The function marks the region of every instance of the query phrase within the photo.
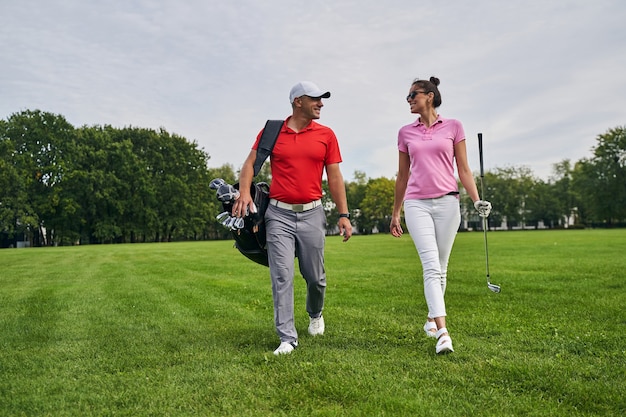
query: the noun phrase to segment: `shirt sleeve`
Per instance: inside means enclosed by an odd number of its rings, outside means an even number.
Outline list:
[[[256,150],[257,150],[259,145],[260,141],[263,131],[263,128],[258,134],[253,145],[251,149]]]
[[[325,164],[327,165],[342,162],[342,158],[337,138],[333,131],[329,129],[329,135],[327,152]]]
[[[465,140],[466,140],[464,129],[462,123],[456,119],[455,123],[456,127],[456,133],[453,142],[454,145]]]
[[[404,131],[405,129],[404,127],[399,130],[398,135],[397,143],[399,152],[408,153],[408,147],[405,139],[405,135]]]

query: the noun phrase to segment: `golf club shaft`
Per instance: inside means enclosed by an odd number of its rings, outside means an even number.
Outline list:
[[[499,286],[493,285],[490,282],[489,262],[488,249],[487,231],[488,225],[488,221],[487,217],[482,217],[484,237],[485,254],[486,266],[486,272],[487,284],[490,290],[498,293],[500,289]],[[483,154],[482,137],[482,133],[478,133],[479,154],[480,164],[480,183],[481,189],[480,194],[481,194],[480,198],[483,199],[485,198],[484,191],[484,173]]]
[[[488,285],[490,283],[489,262],[488,251],[488,247],[487,232],[488,222],[486,217],[482,217],[483,228],[484,236],[485,256],[486,262],[486,273]],[[481,187],[481,198],[484,198],[484,189],[483,182],[482,167],[481,163],[481,175],[480,179]],[[482,162],[482,157],[481,160]]]

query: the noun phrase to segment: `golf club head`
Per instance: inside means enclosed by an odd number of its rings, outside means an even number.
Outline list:
[[[234,228],[239,229],[243,229],[245,225],[245,222],[243,218],[236,218],[236,219],[233,224]]]
[[[221,222],[227,217],[231,214],[229,212],[225,211],[216,216],[216,219]]]
[[[219,186],[217,190],[217,197],[219,201],[224,202],[230,202],[236,200],[239,196],[239,191],[235,189],[232,185],[224,183]]]
[[[501,289],[501,287],[499,285],[488,283],[488,287],[492,292],[496,293],[500,293]]]
[[[215,178],[217,179],[214,179],[210,182],[209,187],[211,189],[217,190],[220,186],[224,184],[225,182],[224,180],[220,178]]]
[[[234,230],[234,225],[237,219],[236,217],[231,217],[228,222],[225,226],[230,229]]]

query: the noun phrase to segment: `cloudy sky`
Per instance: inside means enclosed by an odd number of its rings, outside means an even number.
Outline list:
[[[443,105],[438,109],[442,116],[462,120],[466,131],[470,164],[477,173],[479,167],[477,132],[483,133],[485,168],[528,166],[538,178],[549,178],[553,164],[568,158],[573,161],[590,156],[597,136],[614,127],[626,125],[626,0],[453,0],[434,2],[411,0],[318,0],[310,3],[287,0],[0,0],[0,120],[23,110],[40,110],[62,115],[74,126],[110,125],[162,128],[196,142],[210,154],[209,167],[230,163],[238,170],[267,118],[285,118],[290,112],[288,94],[293,83],[309,79],[333,94],[325,103],[320,122],[333,128],[339,138],[344,160],[342,170],[348,181],[358,169],[371,178],[394,176],[397,168],[397,129],[415,120],[404,99],[414,78],[440,77]]]

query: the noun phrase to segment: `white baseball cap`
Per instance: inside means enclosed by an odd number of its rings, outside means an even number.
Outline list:
[[[289,97],[290,103],[294,103],[294,99],[305,95],[314,98],[329,98],[332,94],[328,91],[324,91],[320,89],[317,85],[312,82],[308,81],[301,81],[292,87]]]

